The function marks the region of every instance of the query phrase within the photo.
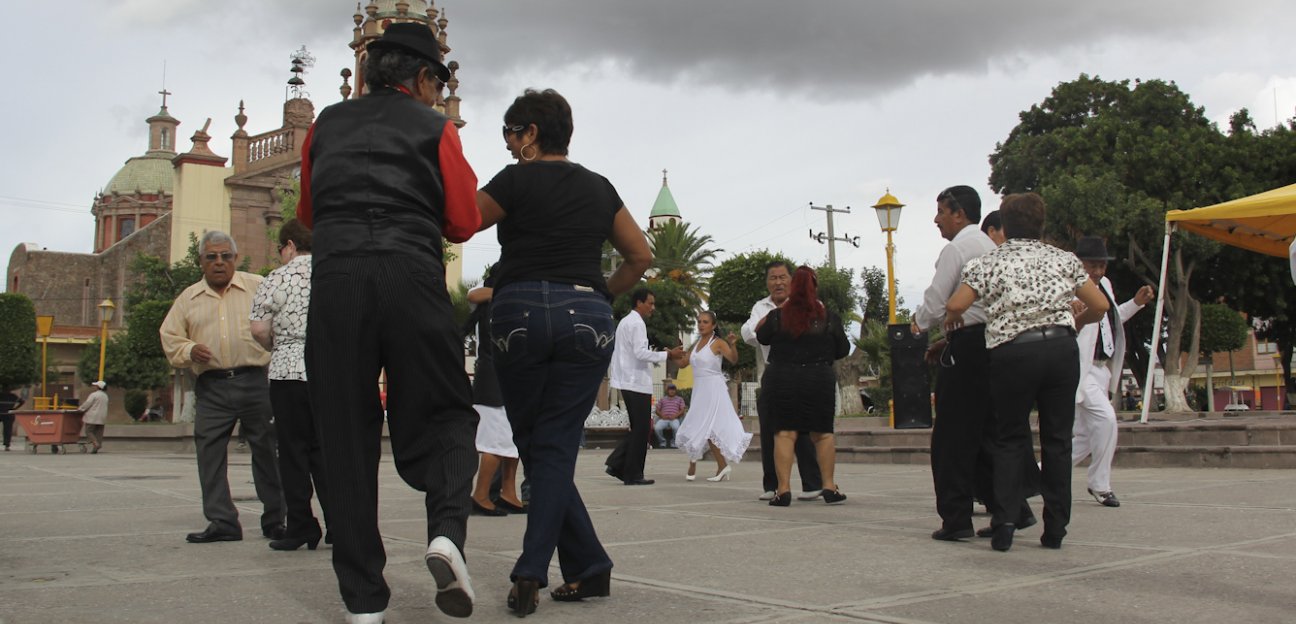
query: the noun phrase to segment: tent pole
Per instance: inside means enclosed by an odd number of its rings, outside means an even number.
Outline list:
[[[1145,378],[1142,410],[1139,424],[1146,424],[1148,420],[1150,407],[1153,397],[1152,389],[1158,358],[1158,349],[1164,309],[1166,283],[1171,236],[1175,228],[1173,222],[1167,221],[1161,263],[1152,336],[1148,369]]]

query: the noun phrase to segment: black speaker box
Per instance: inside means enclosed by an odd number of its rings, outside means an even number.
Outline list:
[[[924,356],[928,346],[928,333],[923,332],[915,336],[911,333],[909,324],[892,324],[887,327],[892,375],[894,429],[930,428],[933,424],[931,390],[928,367],[924,361]]]

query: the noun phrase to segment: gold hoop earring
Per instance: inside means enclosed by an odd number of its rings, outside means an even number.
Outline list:
[[[526,161],[533,161],[539,156],[539,152],[538,148],[534,143],[523,146],[520,150],[519,153],[522,159]],[[528,146],[534,149],[534,151],[532,155],[528,157],[525,151]]]

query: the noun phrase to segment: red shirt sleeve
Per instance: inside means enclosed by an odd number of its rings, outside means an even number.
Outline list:
[[[313,228],[313,211],[311,201],[310,181],[311,177],[311,162],[310,151],[315,125],[312,123],[303,141],[301,156],[302,156],[299,186],[298,204],[296,210],[297,220],[308,228]]]
[[[443,229],[443,235],[447,240],[458,243],[466,241],[480,229],[481,216],[476,203],[477,181],[475,174],[465,159],[457,129],[452,122],[447,121],[439,146],[439,161],[445,195],[445,209]]]

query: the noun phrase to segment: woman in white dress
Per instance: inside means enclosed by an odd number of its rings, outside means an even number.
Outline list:
[[[737,336],[731,332],[723,341],[716,336],[716,315],[709,310],[699,314],[697,321],[699,336],[697,341],[678,362],[680,367],[693,365],[694,385],[689,412],[675,435],[676,446],[689,456],[690,463],[686,479],[695,479],[696,464],[709,448],[717,464],[717,473],[707,481],[723,481],[730,477],[732,466],[740,461],[751,441],[752,434],[745,431],[732,403],[721,367],[721,356],[734,364],[738,358],[736,347]]]

